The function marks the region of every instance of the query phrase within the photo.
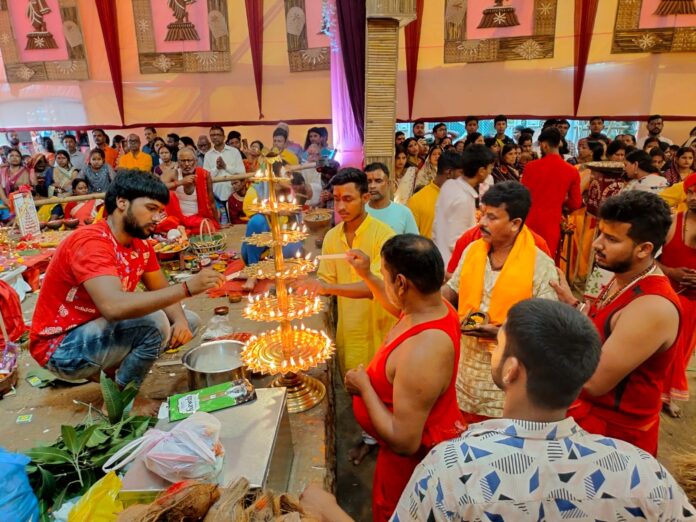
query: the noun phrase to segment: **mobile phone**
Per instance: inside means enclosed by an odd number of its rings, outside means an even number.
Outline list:
[[[249,148],[248,144],[248,140],[245,138],[243,138],[242,141],[242,147],[243,149],[247,149]]]

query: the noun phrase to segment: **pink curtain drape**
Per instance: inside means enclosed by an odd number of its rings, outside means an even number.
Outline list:
[[[263,119],[262,106],[263,65],[263,0],[245,0],[246,13],[253,67],[259,113],[259,119]]]
[[[330,64],[332,116],[333,144],[337,152],[335,158],[343,167],[361,167],[363,160],[363,154],[362,139],[358,130],[349,94],[340,39],[334,31],[332,38]],[[336,15],[336,9],[331,9],[332,17],[332,27],[335,31],[338,26]],[[330,0],[333,8],[337,0]]]
[[[405,27],[405,44],[407,77],[408,103],[408,110],[409,120],[412,120],[412,115],[417,75],[421,30],[424,6],[424,0],[417,0],[416,7],[416,19]]]
[[[122,125],[125,125],[124,112],[124,105],[121,64],[120,57],[120,48],[117,21],[117,12],[115,0],[96,0],[96,4],[99,15],[99,19],[102,31],[115,95],[118,107]]]

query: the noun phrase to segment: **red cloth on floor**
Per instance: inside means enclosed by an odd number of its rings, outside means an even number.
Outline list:
[[[254,294],[265,293],[274,285],[272,280],[263,279],[264,280],[258,280],[252,292],[242,289],[247,280],[232,280],[228,281],[220,288],[208,290],[207,295],[212,298],[227,296],[241,296],[249,293]],[[229,263],[225,272],[225,276],[242,270],[245,266],[242,259],[234,260]]]
[[[5,281],[0,281],[0,309],[6,327],[10,342],[15,342],[27,329],[23,319],[20,300],[16,291]],[[0,334],[0,349],[4,348],[5,344],[3,336]]]
[[[39,276],[46,271],[49,263],[55,252],[55,248],[48,249],[42,249],[40,253],[33,255],[24,257],[23,265],[27,268],[22,274],[23,278],[31,288],[33,291],[37,291],[40,286]]]

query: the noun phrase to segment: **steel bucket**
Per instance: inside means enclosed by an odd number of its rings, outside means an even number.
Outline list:
[[[199,346],[188,351],[182,358],[183,365],[187,368],[189,389],[191,391],[226,382],[246,378],[246,369],[241,358],[244,343],[232,340],[224,340],[204,343]]]

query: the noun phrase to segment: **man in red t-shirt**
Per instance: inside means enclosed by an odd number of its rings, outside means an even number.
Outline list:
[[[167,188],[156,176],[138,171],[119,171],[107,191],[105,197],[106,220],[78,229],[61,243],[48,267],[33,317],[30,338],[30,351],[36,361],[58,376],[68,379],[97,378],[102,370],[117,369],[114,380],[122,387],[133,381],[138,387],[163,348],[174,348],[189,342],[200,322],[199,316],[189,311],[184,311],[180,303],[183,299],[224,284],[223,276],[212,270],[203,270],[185,283],[170,286],[161,271],[151,246],[146,241],[160,221],[169,196]],[[145,284],[146,292],[134,292],[139,282]]]
[[[582,200],[580,188],[580,177],[578,171],[564,160],[559,151],[561,140],[560,132],[554,128],[548,128],[542,132],[538,139],[544,157],[528,163],[525,167],[521,182],[529,189],[532,199],[532,205],[526,223],[529,228],[544,238],[554,260],[556,255],[561,234],[561,227],[562,215],[564,204],[570,212],[582,207]]]

